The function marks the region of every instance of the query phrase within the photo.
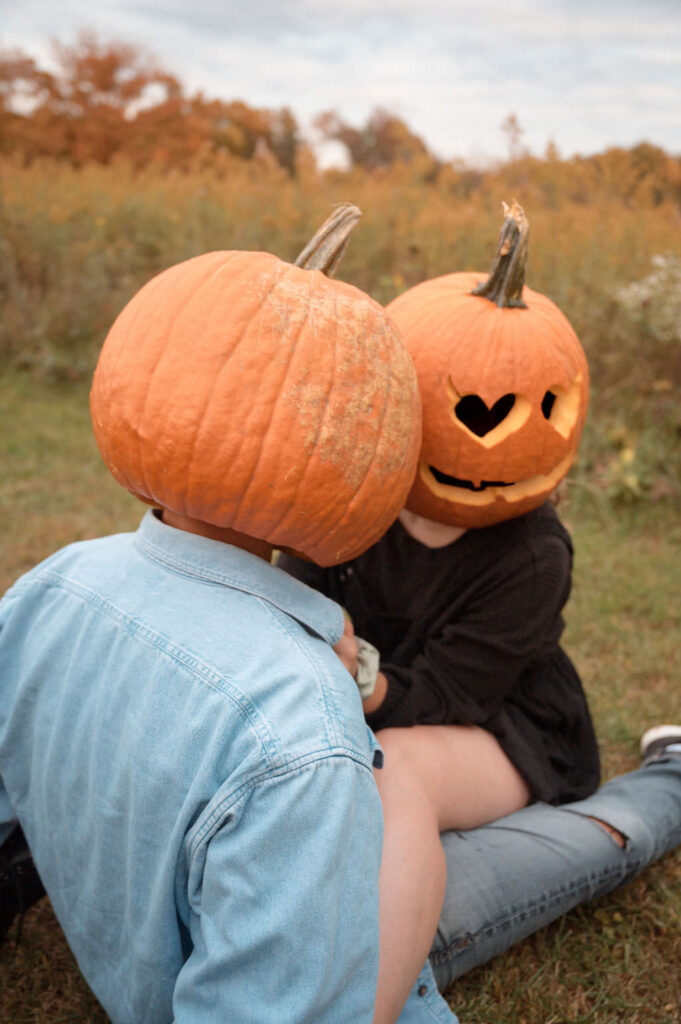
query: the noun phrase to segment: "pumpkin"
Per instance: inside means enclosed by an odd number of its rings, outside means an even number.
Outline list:
[[[466,528],[482,527],[524,514],[544,502],[567,473],[578,446],[588,405],[589,374],[585,354],[571,324],[552,301],[524,285],[529,225],[522,208],[516,202],[509,208],[506,204],[497,253],[489,276],[480,285],[480,273],[454,273],[421,283],[403,293],[387,306],[414,358],[423,404],[423,441],[416,478],[406,504],[407,509],[434,521]]]
[[[413,479],[420,446],[420,401],[413,365],[396,328],[381,306],[359,289],[326,276],[317,266],[332,272],[360,211],[346,203],[324,224],[295,266],[265,252],[220,251],[204,254],[171,267],[148,282],[121,311],[106,338],[94,374],[90,402],[94,434],[102,456],[116,480],[144,502],[294,550],[324,566],[354,557],[373,543],[387,529],[402,506]]]

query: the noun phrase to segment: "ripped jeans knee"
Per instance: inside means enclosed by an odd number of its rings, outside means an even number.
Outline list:
[[[560,808],[536,803],[487,826],[465,832],[453,831],[442,834],[448,874],[446,895],[440,923],[431,954],[431,962],[441,989],[469,970],[486,962],[579,905],[606,894],[633,878],[642,869],[681,842],[681,761],[674,765],[649,766],[611,781],[590,798]]]

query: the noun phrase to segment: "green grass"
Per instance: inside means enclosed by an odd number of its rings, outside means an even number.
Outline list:
[[[681,562],[681,521],[673,502],[639,503],[617,511],[603,503],[592,489],[577,488],[563,515],[574,535],[577,554],[573,592],[567,611],[566,644],[585,681],[601,744],[605,776],[611,776],[638,764],[637,743],[643,729],[659,721],[678,720],[681,671],[681,612],[677,595]],[[681,852],[675,852],[620,892],[576,911],[492,963],[465,976],[449,995],[464,1024],[562,1024],[567,1021],[600,1024],[670,1024],[681,1021]],[[119,489],[102,465],[90,432],[86,385],[81,382],[51,384],[26,375],[0,375],[0,514],[3,520],[0,547],[0,591],[42,557],[69,541],[135,528],[145,508]],[[84,983],[46,900],[27,914],[20,946],[9,942],[0,948],[0,1024],[104,1024],[106,1018]]]
[[[87,388],[81,383],[61,383],[57,388],[24,374],[14,374],[0,379],[0,509],[2,520],[2,536],[0,540],[0,591],[39,560],[66,543],[113,532],[135,528],[143,510],[143,506],[116,485],[102,464],[90,428]]]
[[[643,729],[662,721],[679,721],[679,681],[681,677],[681,606],[678,599],[681,564],[681,525],[677,509],[669,505],[644,505],[610,513],[580,494],[561,513],[573,533],[576,552],[573,590],[566,614],[565,643],[585,682],[601,748],[604,776],[608,778],[639,765],[638,742]],[[670,1024],[681,1021],[681,851],[676,851],[618,892],[578,910],[524,942],[498,960],[465,976],[450,993],[450,1002],[466,1024],[562,1024],[566,1022],[592,1022],[596,1024]]]

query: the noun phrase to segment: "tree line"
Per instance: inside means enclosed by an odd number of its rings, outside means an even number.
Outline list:
[[[55,70],[47,70],[28,54],[15,50],[0,50],[0,153],[28,164],[42,157],[66,161],[79,168],[90,163],[107,165],[121,158],[139,168],[150,166],[188,170],[200,163],[209,164],[223,154],[247,161],[263,155],[294,177],[301,162],[314,166],[315,158],[292,111],[286,106],[276,109],[253,107],[244,101],[210,98],[199,92],[189,96],[180,81],[137,46],[122,42],[102,42],[91,33],[82,33],[74,44],[53,43]],[[523,180],[538,180],[546,196],[567,189],[573,201],[590,201],[596,192],[616,193],[625,203],[659,205],[669,199],[681,207],[681,159],[645,142],[629,149],[612,147],[600,154],[563,159],[550,141],[542,158],[533,157],[522,145],[523,130],[516,115],[511,113],[499,128],[506,137],[508,157],[503,169]],[[410,167],[427,183],[443,176],[455,183],[457,192],[475,189],[487,172],[466,166],[462,161],[444,162],[434,155],[420,136],[392,112],[376,108],[361,126],[352,126],[333,111],[322,112],[314,122],[320,139],[341,144],[350,167],[377,173],[398,166]]]
[[[293,174],[301,152],[310,152],[290,108],[258,109],[241,100],[226,101],[207,97],[201,92],[189,96],[180,81],[132,43],[101,42],[91,33],[82,33],[74,45],[53,43],[56,70],[49,72],[28,55],[18,50],[0,50],[0,153],[20,155],[26,162],[45,157],[67,160],[79,167],[91,162],[107,164],[122,156],[138,167],[153,163],[184,168],[200,157],[205,160],[223,151],[246,160],[267,151],[281,167]],[[385,166],[418,154],[429,155],[426,146],[397,116],[376,110],[363,130],[353,129],[332,113],[321,114],[317,124],[322,138],[344,143],[351,163],[369,167]]]

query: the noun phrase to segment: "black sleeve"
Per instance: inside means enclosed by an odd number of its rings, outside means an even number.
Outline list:
[[[443,617],[437,631],[429,633],[407,666],[384,661],[380,666],[388,681],[388,693],[381,707],[366,718],[372,729],[419,724],[488,724],[528,667],[556,647],[563,625],[560,613],[570,591],[571,550],[557,535],[539,534],[536,538],[509,549],[481,579],[464,610],[452,618]]]

